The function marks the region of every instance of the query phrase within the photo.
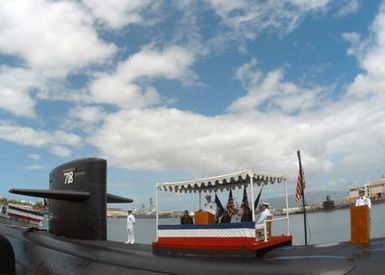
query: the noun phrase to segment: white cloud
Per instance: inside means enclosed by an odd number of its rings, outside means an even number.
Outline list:
[[[174,109],[163,108],[140,110],[123,110],[106,116],[101,127],[90,136],[90,142],[100,150],[101,154],[107,157],[112,165],[133,169],[186,169],[198,176],[204,176],[247,168],[254,168],[263,170],[285,172],[294,180],[297,169],[295,150],[302,149],[307,175],[315,176],[325,173],[342,177],[340,181],[349,184],[347,178],[369,168],[374,163],[382,163],[384,159],[385,121],[383,123],[385,95],[357,100],[347,96],[335,102],[326,99],[324,95],[329,87],[303,87],[293,82],[285,81],[283,70],[275,70],[265,73],[256,68],[258,62],[253,59],[236,70],[235,75],[246,91],[246,95],[234,101],[229,107],[230,113],[219,116],[211,117]],[[139,76],[156,74],[137,72]],[[142,70],[149,73],[157,70]],[[366,161],[369,155],[372,161]]]
[[[213,117],[209,117],[173,109],[153,109],[147,110],[123,111],[109,115],[104,125],[90,137],[91,143],[99,149],[102,155],[106,156],[113,165],[125,168],[136,169],[187,169],[200,176],[207,176],[214,173],[220,173],[250,168],[271,171],[275,171],[278,162],[280,168],[285,172],[289,171],[296,165],[295,158],[291,159],[286,158],[292,153],[295,157],[295,150],[301,146],[307,138],[313,138],[315,134],[311,128],[308,132],[301,132],[302,123],[293,118],[276,115],[258,114],[247,116],[240,116],[228,115]],[[322,155],[322,148],[317,156],[313,151],[306,158],[310,170],[325,169],[330,169],[330,161]]]
[[[351,43],[352,47],[348,49],[347,53],[348,55],[352,55],[357,57],[362,58],[365,53],[367,45],[361,41],[361,38],[359,34],[357,33],[351,32],[349,33],[343,33],[342,36],[344,39],[350,43]]]
[[[158,0],[112,0],[108,1],[90,0],[81,0],[91,11],[93,15],[105,25],[113,29],[119,29],[127,25],[134,24],[140,24],[144,25],[153,24],[156,20],[156,15],[160,15],[156,13],[158,5],[157,6]]]
[[[67,148],[63,146],[62,146],[55,145],[50,147],[50,151],[54,154],[58,156],[65,157],[69,157],[71,155],[71,151]]]
[[[74,1],[62,1],[28,0],[20,0],[18,1],[4,1],[0,6],[0,25],[4,26],[0,31],[0,51],[7,54],[19,57],[30,67],[37,70],[41,74],[53,77],[62,77],[67,75],[70,71],[75,70],[94,63],[100,63],[115,53],[116,49],[114,45],[103,42],[98,36],[92,25],[92,20]]]
[[[55,88],[71,73],[75,73],[79,70],[90,65],[103,63],[117,51],[115,45],[102,41],[99,37],[93,26],[92,18],[74,1],[18,0],[13,1],[3,1],[0,6],[0,54],[15,60],[13,67],[1,66],[0,71],[0,94],[3,98],[0,104],[0,108],[17,116],[36,117],[35,108],[40,93],[45,95],[55,92]],[[31,95],[31,91],[35,93],[36,97]]]
[[[81,138],[77,135],[60,131],[51,132],[43,131],[39,131],[32,128],[13,125],[4,122],[0,122],[0,139],[1,139],[21,145],[30,146],[40,148],[49,148],[55,154],[62,156],[69,156],[70,151],[63,146],[79,147],[82,143]]]
[[[79,124],[79,121],[81,121],[81,125],[79,126],[89,125],[94,125],[102,121],[106,114],[102,108],[101,107],[93,106],[76,106],[70,110],[69,115],[71,122],[77,126],[76,124]]]
[[[39,170],[44,169],[44,166],[40,165],[32,165],[28,166],[25,166],[24,169],[29,170]]]
[[[130,57],[127,61],[120,64],[117,69],[117,74],[126,74],[126,78],[129,80],[133,80],[142,77],[154,78],[159,77],[163,77],[167,79],[176,79],[187,82],[197,79],[196,77],[190,68],[194,61],[194,53],[189,49],[177,46],[169,46],[162,50],[158,50],[150,48],[146,48]]]
[[[358,1],[359,0],[348,0],[346,4],[341,7],[340,8],[337,13],[337,15],[342,17],[345,16],[355,13],[359,9],[360,5]]]
[[[193,83],[197,78],[190,68],[194,60],[194,55],[186,49],[176,46],[171,46],[162,50],[158,50],[146,48],[139,52],[131,56],[125,61],[120,63],[112,74],[101,74],[90,84],[90,91],[94,102],[103,103],[115,104],[123,108],[142,108],[159,102],[160,97],[155,88],[147,84],[145,80],[150,81],[153,79],[160,78],[178,80],[184,83]]]
[[[2,109],[12,113],[17,116],[23,116],[32,118],[36,116],[34,109],[36,102],[30,94],[30,90],[34,87],[37,88],[42,82],[41,78],[36,74],[31,71],[21,68],[15,68],[4,66],[0,66],[0,95],[1,99],[0,104],[0,109]]]
[[[0,127],[0,138],[9,141],[19,144],[24,145],[28,145],[36,147],[41,147],[49,141],[49,137],[48,133],[39,132],[31,128],[14,126],[13,125],[1,124]]]
[[[270,71],[265,75],[259,70],[255,68],[256,62],[253,58],[250,62],[243,65],[236,70],[235,77],[240,80],[242,85],[247,91],[246,95],[237,99],[229,106],[228,110],[232,112],[248,112],[257,110],[264,111],[277,111],[289,114],[318,107],[320,97],[322,96],[326,89],[322,87],[318,86],[307,88],[301,87],[291,82],[284,82],[284,72],[281,70]]]
[[[61,128],[69,131],[80,130],[84,133],[91,133],[95,131],[103,122],[105,118],[108,114],[101,106],[97,106],[77,105],[69,110],[67,117],[62,120],[61,124]]]
[[[206,176],[249,168],[286,173],[293,181],[297,172],[296,150],[301,148],[307,176],[313,178],[324,173],[349,178],[366,169],[371,169],[372,163],[382,163],[384,159],[385,123],[383,119],[385,112],[380,101],[355,101],[354,102],[344,101],[328,104],[318,111],[306,112],[293,116],[275,113],[260,113],[256,112],[229,114],[213,117],[196,114],[175,109],[161,108],[157,109],[122,111],[107,116],[104,124],[89,136],[90,142],[100,150],[100,154],[108,158],[111,165],[129,169],[189,169],[195,176]],[[372,161],[367,162],[369,155]],[[371,110],[368,114],[369,105]]]
[[[41,158],[42,157],[38,154],[29,154],[28,157],[34,160],[40,160]]]
[[[81,137],[75,134],[69,133],[66,132],[61,130],[58,130],[50,134],[52,138],[52,141],[59,144],[63,144],[76,147],[81,145],[82,144]]]
[[[221,171],[221,172],[249,167],[251,163],[260,163],[261,159],[253,158],[253,154],[259,153],[262,155],[267,154],[266,150],[258,151],[254,141],[258,140],[259,148],[269,143],[270,138],[278,138],[273,134],[267,137],[264,131],[258,132],[250,121],[244,121],[229,117],[217,117],[213,118],[174,109],[165,109],[122,111],[108,116],[104,125],[91,138],[91,142],[116,165],[127,168],[148,169],[185,168],[201,173],[209,171]],[[278,142],[277,147],[284,142]]]
[[[382,119],[385,114],[382,103],[385,98],[382,96],[378,98],[373,98],[363,101],[350,102],[346,99],[336,104],[330,108],[326,108],[320,113],[316,113],[322,118],[317,120],[317,123],[330,127],[333,130],[331,138],[326,147],[326,153],[332,157],[342,171],[347,171],[346,174],[360,172],[359,169],[372,169],[374,164],[383,163],[384,160],[383,155],[384,151],[383,146],[383,140],[385,136],[385,124]],[[319,134],[323,136],[327,135],[330,130],[325,128]]]
[[[325,8],[330,2],[330,0],[288,0],[287,3],[287,4],[291,4],[295,6],[299,9],[301,10],[308,11],[318,10],[321,9],[321,10]]]
[[[370,38],[361,38],[356,34],[344,34],[344,38],[352,43],[352,48],[347,52],[356,56],[360,64],[360,66],[363,71],[364,72],[357,75],[354,82],[350,86],[348,90],[348,95],[352,96],[363,97],[371,96],[385,93],[385,4],[383,3],[380,8],[379,14],[376,17],[371,29],[372,32]]]
[[[92,101],[99,103],[104,103],[116,105],[122,108],[143,108],[149,105],[157,103],[159,99],[158,93],[152,88],[147,89],[147,87],[143,88],[136,84],[131,83],[125,79],[124,75],[105,75],[98,79],[93,82],[90,88],[92,96]]]
[[[327,7],[331,0],[313,1],[297,0],[275,1],[267,1],[263,3],[243,0],[243,1],[209,0],[208,1],[209,4],[220,17],[222,21],[226,26],[240,35],[249,38],[254,38],[256,34],[266,30],[278,30],[279,32],[286,33],[291,32],[301,21],[308,13],[322,11]]]

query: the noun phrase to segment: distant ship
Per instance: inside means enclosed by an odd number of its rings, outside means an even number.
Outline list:
[[[18,206],[13,205],[3,201],[0,205],[0,223],[12,224],[20,226],[24,226],[41,227],[43,226],[44,214],[38,211],[28,209]]]
[[[334,201],[335,200],[331,200],[329,194],[328,196],[327,194],[325,202],[324,200],[322,204],[322,209],[325,210],[334,210],[336,207]]]
[[[153,204],[152,198],[149,198],[149,204],[147,207],[144,203],[140,205],[140,206],[133,209],[133,214],[136,216],[134,217],[143,218],[155,218],[156,216],[156,210]]]
[[[155,218],[156,216],[156,209],[153,205],[152,199],[150,197],[149,202],[149,206],[147,206],[143,203],[138,207],[133,208],[133,213],[136,218]],[[127,216],[127,210],[125,210],[118,208],[107,208],[107,217],[110,218],[126,218]],[[172,216],[170,211],[166,211],[160,216],[165,217],[167,217]]]

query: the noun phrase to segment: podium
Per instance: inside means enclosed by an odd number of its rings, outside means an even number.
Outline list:
[[[369,242],[370,234],[369,212],[369,208],[365,205],[366,206],[358,206],[350,208],[350,212],[351,234],[351,243],[354,244],[365,244]]]
[[[195,224],[215,224],[215,216],[212,214],[208,212],[204,211],[199,211],[195,212]]]

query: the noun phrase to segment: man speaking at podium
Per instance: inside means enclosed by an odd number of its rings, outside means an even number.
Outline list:
[[[365,190],[362,188],[360,188],[359,191],[359,196],[357,200],[356,201],[355,206],[362,206],[367,205],[369,209],[371,209],[371,205],[372,206],[370,198],[366,197],[365,194]]]
[[[355,204],[356,207],[352,207],[350,210],[351,234],[351,244],[367,244],[370,239],[370,212],[372,204],[370,198],[365,196],[365,190],[361,187],[358,192],[359,192],[359,196]],[[362,206],[367,206],[368,208]]]
[[[207,201],[205,205],[204,211],[208,212],[215,216],[216,216],[217,207],[216,203],[211,201],[212,196],[210,195],[206,195],[205,197]]]

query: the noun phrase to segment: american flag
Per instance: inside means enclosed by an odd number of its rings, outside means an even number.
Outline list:
[[[233,215],[235,212],[234,202],[231,188],[230,191],[229,196],[226,208],[227,210],[230,214],[231,215]]]
[[[242,200],[241,207],[243,210],[248,209],[249,209],[248,197],[247,196],[246,186],[244,186],[243,198]]]
[[[302,192],[305,187],[305,183],[304,174],[302,167],[302,165],[300,159],[300,153],[298,150],[297,152],[299,159],[299,166],[300,164],[298,178],[297,182],[296,191],[295,197],[297,201],[303,199],[302,196]]]

